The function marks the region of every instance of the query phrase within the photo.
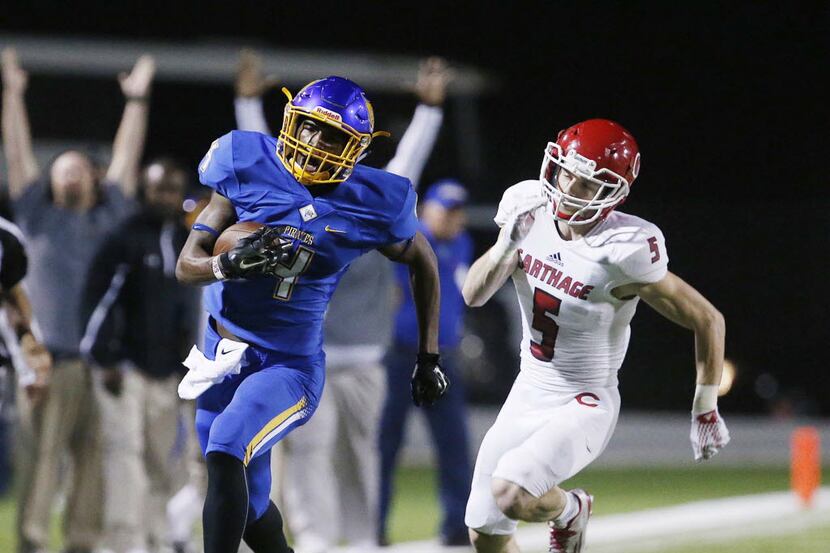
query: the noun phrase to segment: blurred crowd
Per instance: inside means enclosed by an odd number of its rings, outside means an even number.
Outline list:
[[[205,195],[193,187],[194,171],[171,156],[143,160],[156,62],[148,55],[139,58],[130,72],[117,76],[125,104],[107,165],[82,147],[64,150],[42,168],[35,157],[29,123],[26,96],[28,76],[13,49],[2,51],[2,146],[6,163],[0,175],[8,205],[0,224],[0,364],[0,487],[16,499],[18,552],[31,553],[50,551],[50,517],[62,496],[63,546],[66,553],[193,551],[205,482],[200,449],[193,428],[193,405],[178,399],[176,390],[187,351],[199,338],[204,320],[198,289],[182,286],[175,278],[175,262]],[[409,383],[417,340],[416,316],[406,273],[374,253],[354,262],[335,294],[326,319],[327,382],[323,400],[307,428],[285,440],[274,460],[275,495],[298,553],[324,552],[340,542],[366,549],[387,543],[396,467],[409,413]],[[442,293],[440,346],[452,387],[446,400],[423,410],[437,455],[442,521],[436,533],[445,545],[468,545],[463,516],[471,475],[464,387],[456,362],[465,310],[460,288],[473,255],[471,238],[465,229],[466,188],[450,177],[421,188],[420,179],[443,122],[443,106],[452,72],[443,59],[431,58],[423,60],[413,89],[418,104],[386,170],[409,178],[421,195],[420,225],[438,257]],[[262,59],[254,51],[242,51],[238,65],[235,102],[236,128],[270,133],[262,98],[278,80],[262,73]]]

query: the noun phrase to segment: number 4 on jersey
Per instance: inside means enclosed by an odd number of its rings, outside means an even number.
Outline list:
[[[555,344],[559,328],[557,324],[549,315],[558,315],[562,300],[538,288],[534,290],[533,305],[533,313],[532,328],[542,333],[542,341],[538,343],[531,340],[530,349],[533,356],[540,361],[549,362],[553,359]]]
[[[273,294],[273,298],[283,301],[289,301],[291,297],[294,287],[300,274],[304,273],[308,268],[315,253],[306,247],[300,246],[288,265],[279,264],[275,270],[277,282]]]

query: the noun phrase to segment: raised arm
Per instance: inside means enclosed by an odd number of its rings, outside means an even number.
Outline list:
[[[2,77],[3,87],[2,110],[2,138],[8,173],[9,197],[14,200],[21,196],[29,185],[39,176],[39,169],[32,148],[30,129],[25,102],[28,75],[19,65],[17,54],[13,48],[7,48],[2,51]]]
[[[149,98],[151,86],[155,72],[155,61],[150,55],[143,55],[138,59],[130,74],[123,73],[119,75],[119,82],[126,102],[122,118],[113,143],[112,160],[107,171],[106,179],[121,186],[124,196],[134,197],[138,186],[139,168],[145,144],[149,111]]]
[[[452,70],[448,68],[446,61],[437,57],[431,57],[421,63],[417,81],[415,87],[415,92],[419,100],[413,118],[399,143],[394,156],[386,166],[386,170],[410,179],[416,191],[424,167],[433,148],[443,120],[443,105],[446,98],[446,89],[453,76]]]
[[[244,49],[240,52],[235,85],[236,96],[234,104],[237,129],[271,134],[264,113],[262,97],[269,88],[276,85],[277,79],[273,76],[265,76],[262,71],[263,61],[261,56],[255,50]]]
[[[708,459],[729,442],[729,433],[717,409],[718,388],[721,381],[725,347],[725,318],[710,302],[691,286],[670,271],[662,280],[651,284],[631,284],[614,289],[613,294],[620,298],[638,295],[660,314],[678,325],[693,331],[695,339],[696,390],[692,408],[693,426],[691,436],[696,460]]]
[[[473,263],[466,277],[462,290],[462,295],[467,305],[473,307],[483,306],[498,290],[518,266],[518,247],[522,240],[526,237],[533,225],[536,210],[545,203],[541,197],[530,197],[518,203],[506,216],[506,220],[501,228],[497,241],[489,250]]]
[[[493,247],[475,261],[467,273],[462,289],[462,295],[466,304],[471,307],[479,307],[485,304],[504,284],[519,265],[519,259],[516,251],[502,257],[491,253]]]

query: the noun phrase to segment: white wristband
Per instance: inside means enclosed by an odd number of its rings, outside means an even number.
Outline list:
[[[696,415],[709,412],[717,409],[718,385],[705,385],[697,384],[696,386],[692,409],[692,413]]]
[[[211,263],[211,267],[214,275],[217,280],[220,281],[226,280],[227,278],[224,274],[221,268],[220,261],[219,263],[220,256],[217,255],[212,258]]]

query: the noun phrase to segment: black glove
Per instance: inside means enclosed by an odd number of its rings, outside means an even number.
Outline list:
[[[219,255],[218,263],[222,273],[228,279],[246,278],[259,274],[273,274],[276,267],[280,262],[288,261],[292,254],[292,241],[284,239],[280,236],[277,228],[269,227],[263,227],[240,239],[232,249]]]
[[[412,398],[416,406],[426,405],[427,406],[431,405],[445,393],[448,388],[450,383],[447,377],[444,373],[439,363],[439,355],[430,353],[418,353],[416,364],[412,377],[411,386]]]

